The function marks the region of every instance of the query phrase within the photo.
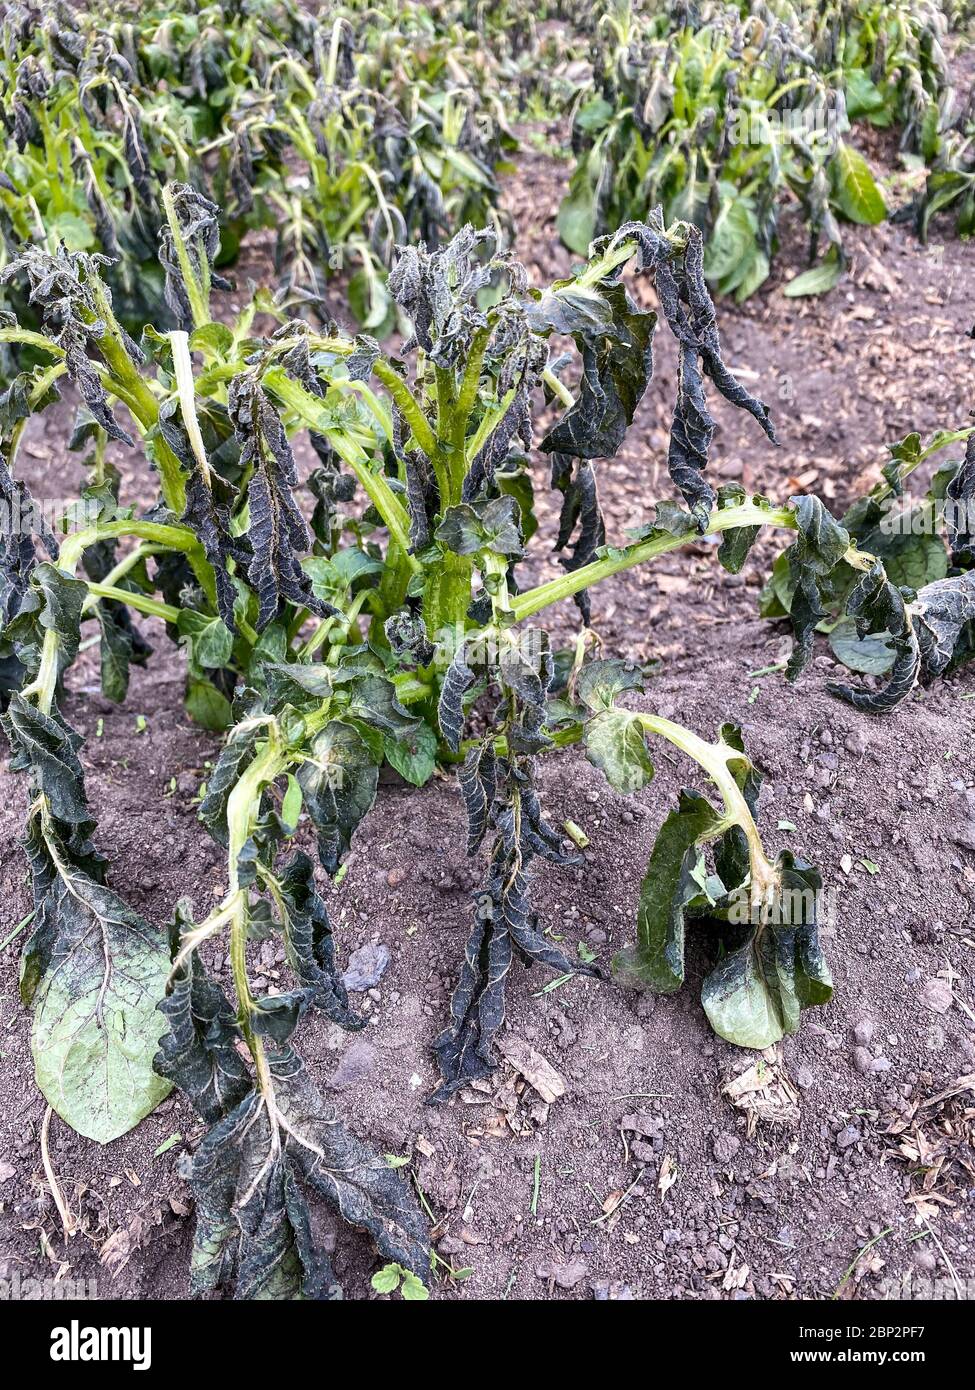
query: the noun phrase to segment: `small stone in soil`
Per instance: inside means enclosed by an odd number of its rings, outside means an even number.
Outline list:
[[[370,1075],[376,1063],[376,1051],[372,1045],[363,1041],[358,1041],[351,1044],[341,1059],[333,1074],[329,1084],[332,1089],[342,1089],[356,1084]]]
[[[943,1014],[947,1012],[953,1001],[953,995],[951,987],[947,981],[936,978],[927,980],[919,995],[919,1002],[926,1008],[936,1013]]]
[[[844,1150],[851,1147],[862,1139],[861,1131],[852,1123],[845,1126],[836,1136],[836,1146],[842,1150]]]
[[[370,943],[353,952],[349,960],[349,966],[342,977],[347,991],[360,992],[376,987],[389,963],[391,952],[383,943]]]
[[[867,1047],[873,1038],[875,1027],[874,1020],[865,1015],[855,1023],[853,1027],[853,1033],[855,1041],[860,1047]]]
[[[562,1289],[569,1290],[575,1287],[583,1280],[588,1272],[588,1267],[582,1260],[574,1259],[563,1264],[552,1261],[547,1261],[537,1267],[536,1272],[539,1279],[551,1280]]]
[[[718,1133],[713,1142],[713,1149],[714,1157],[721,1163],[728,1163],[733,1159],[740,1149],[740,1140],[736,1135],[728,1133]]]

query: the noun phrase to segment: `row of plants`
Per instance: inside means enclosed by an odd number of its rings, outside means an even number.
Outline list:
[[[778,241],[782,206],[798,201],[809,238],[810,269],[789,282],[786,294],[818,293],[833,286],[845,270],[842,222],[875,223],[887,216],[886,197],[848,135],[853,122],[898,128],[904,156],[930,170],[914,214],[923,235],[933,214],[952,206],[964,235],[972,222],[971,112],[954,97],[942,50],[948,22],[936,3],[737,5],[730,0],[643,6],[619,0],[598,7],[438,2],[369,6],[352,0],[314,15],[290,0],[206,0],[174,13],[170,4],[68,8],[57,0],[6,0],[0,12],[0,111],[11,146],[0,181],[0,261],[6,265],[25,239],[109,254],[117,314],[128,327],[185,325],[184,306],[164,303],[156,250],[163,223],[161,188],[170,178],[190,182],[220,205],[223,266],[235,262],[244,234],[261,228],[272,237],[281,303],[320,321],[347,309],[362,328],[383,340],[396,327],[396,306],[384,283],[398,243],[438,242],[464,223],[504,230],[496,178],[516,146],[509,119],[554,117],[571,108],[575,167],[558,222],[564,241],[582,257],[593,237],[662,204],[667,218],[690,220],[707,234],[707,279],[713,290],[744,298],[765,281]],[[343,294],[330,296],[328,281],[343,275]],[[22,319],[27,305],[9,300]]]
[[[933,170],[916,212],[921,226],[950,199],[962,201],[960,228],[971,222],[970,141],[964,110],[953,89],[943,51],[949,20],[941,4],[883,0],[872,3],[767,3],[743,6],[728,0],[643,6],[623,0],[605,7],[593,29],[591,91],[576,107],[573,125],[574,173],[559,215],[562,237],[580,255],[593,235],[661,203],[668,217],[694,221],[707,235],[706,275],[713,290],[745,299],[766,280],[779,242],[784,209],[797,207],[808,239],[808,269],[785,285],[787,296],[815,295],[833,287],[846,270],[842,223],[877,224],[888,215],[887,197],[849,135],[857,123],[896,131],[906,162]]]
[[[435,22],[425,8],[408,5],[330,7],[320,18],[289,0],[213,0],[175,11],[171,5],[66,7],[57,0],[7,0],[0,14],[0,111],[11,145],[0,182],[0,229],[4,264],[25,240],[107,254],[116,261],[109,275],[120,320],[137,330],[148,319],[162,326],[185,325],[184,304],[162,300],[163,279],[155,256],[163,220],[161,189],[169,179],[188,181],[221,203],[223,263],[233,262],[245,231],[263,228],[273,233],[279,290],[323,319],[329,315],[327,279],[342,272],[348,281],[341,303],[368,332],[388,335],[396,312],[384,282],[395,244],[420,239],[431,245],[468,220],[479,226],[498,221],[495,168],[514,143],[476,35],[455,22]]]
[[[191,1284],[197,1293],[230,1286],[241,1297],[323,1296],[335,1274],[313,1237],[309,1201],[316,1194],[372,1237],[383,1258],[424,1282],[431,1271],[425,1220],[402,1174],[348,1132],[302,1063],[295,1039],[309,1010],[356,1030],[313,857],[298,842],[313,829],[320,868],[334,878],[374,800],[384,764],[415,786],[454,768],[469,820],[468,852],[486,862],[449,1016],[436,1043],[440,1101],[490,1071],[514,961],[598,977],[599,968],[559,947],[532,910],[532,883],[543,865],[578,863],[578,849],[547,817],[537,785],[538,762],[577,742],[616,792],[633,795],[654,778],[653,747],[669,743],[695,765],[708,791],[686,790],[661,826],[641,885],[634,944],[613,963],[618,980],[666,993],[682,987],[686,929],[699,929],[715,964],[702,983],[702,1007],[722,1038],[761,1048],[796,1030],[802,1008],[828,1001],[832,985],[818,936],[819,870],[797,854],[767,850],[758,825],[759,775],[733,725],[711,740],[645,709],[640,669],[592,651],[589,602],[599,582],[715,535],[721,565],[740,571],[758,535],[770,530],[792,541],[770,579],[765,612],[790,616],[796,639],[787,674],[795,680],[811,658],[817,629],[843,615],[890,659],[882,681],[833,687],[837,696],[876,713],[897,707],[915,688],[973,653],[975,546],[967,518],[975,489],[973,431],[898,445],[883,486],[838,522],[814,496],[773,501],[709,483],[711,387],[775,439],[768,408],[739,383],[723,361],[699,228],[655,213],[596,242],[579,272],[540,291],[489,230],[466,226],[441,248],[402,248],[387,285],[411,332],[398,351],[277,311],[277,327],[260,334],[258,314],[275,309],[264,295],[223,324],[211,301],[219,285],[219,212],[188,184],[167,184],[161,200],[166,222],[160,259],[166,303],[179,305],[183,327],[131,338],[116,313],[100,254],[31,244],[4,271],[39,327],[4,316],[0,342],[40,360],[19,373],[0,400],[3,729],[30,790],[25,835],[35,906],[20,977],[39,1085],[50,1105],[80,1133],[105,1143],[128,1130],[177,1085],[208,1127],[191,1160],[197,1222]],[[186,653],[186,711],[223,738],[199,817],[226,854],[227,894],[209,913],[178,903],[168,935],[142,918],[111,885],[79,756],[82,740],[62,714],[63,684],[89,626],[98,635],[103,692],[124,700],[131,666],[152,659],[134,615],[154,616]],[[607,545],[596,485],[597,460],[617,454],[651,380],[657,314],[637,306],[625,276],[648,275],[680,356],[667,464],[681,501],[661,501],[623,547]],[[18,450],[28,419],[52,406],[67,383],[81,399],[71,446],[86,457],[90,482],[65,517],[45,523],[18,474]],[[929,505],[942,500],[923,573],[885,538],[884,506],[935,449],[967,441],[965,458],[939,470]],[[524,588],[519,569],[537,529],[530,450],[548,454],[563,504],[556,543],[565,574]],[[136,514],[105,451],[109,441],[142,450],[159,483],[158,500]],[[252,942],[279,936],[294,980],[283,993],[262,994],[248,965]],[[572,597],[584,622],[568,650],[555,649],[539,615]],[[232,1000],[206,966],[216,944],[230,958]],[[295,440],[307,439],[317,464],[301,477]],[[535,438],[539,402],[552,423]]]

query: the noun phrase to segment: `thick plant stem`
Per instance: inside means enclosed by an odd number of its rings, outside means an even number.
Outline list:
[[[702,539],[702,535],[695,531],[680,536],[661,531],[617,553],[607,556],[512,598],[512,609],[517,620],[528,618],[553,603],[573,595],[607,578]],[[788,508],[765,509],[750,502],[714,511],[709,519],[705,535],[713,535],[739,527],[766,526],[796,530],[795,512]],[[874,562],[874,557],[851,546],[844,557],[845,562],[855,569],[867,571]]]
[[[129,535],[136,536],[161,549],[175,550],[185,552],[202,584],[206,578],[213,591],[213,575],[195,535],[189,530],[152,522],[131,520],[103,523],[69,535],[60,546],[57,568],[73,578],[85,549],[99,541]],[[33,696],[42,713],[51,714],[58,677],[58,656],[60,641],[56,628],[49,628],[45,634],[37,677],[21,692],[25,696]],[[178,619],[178,610],[150,597],[109,585],[88,583],[90,597],[115,599],[171,622]]]
[[[123,603],[145,614],[158,617],[169,623],[174,624],[178,621],[180,610],[161,601],[137,591],[128,590],[111,585],[88,580],[89,593],[99,599],[108,599]]]
[[[776,870],[767,857],[753,816],[742,791],[730,769],[731,762],[748,762],[741,750],[724,743],[710,744],[683,726],[661,716],[640,714],[638,718],[645,731],[662,737],[699,764],[715,784],[723,800],[727,819],[721,830],[737,824],[744,833],[747,841],[751,871],[751,894],[753,904],[757,907],[768,901],[777,879]]]
[[[123,333],[114,316],[108,294],[98,276],[92,276],[88,283],[101,321],[105,326],[105,332],[96,340],[98,348],[108,367],[115,385],[107,383],[123,400],[143,428],[148,432],[159,422],[159,404],[154,394],[133,363]],[[151,447],[159,470],[161,488],[167,507],[178,517],[182,516],[186,505],[185,483],[179,461],[163,438],[156,437]]]
[[[132,536],[161,549],[177,551],[184,553],[198,581],[212,604],[216,607],[216,595],[213,571],[197,537],[189,528],[135,519],[115,522],[104,522],[69,535],[61,544],[57,566],[73,576],[85,549],[101,540]]]

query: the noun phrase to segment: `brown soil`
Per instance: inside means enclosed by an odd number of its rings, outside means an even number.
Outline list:
[[[424,1105],[436,1078],[429,1045],[443,1024],[465,937],[477,867],[464,860],[463,812],[452,780],[437,780],[419,793],[388,785],[355,842],[344,882],[327,893],[343,956],[373,940],[393,953],[379,988],[358,999],[371,1021],[357,1039],[311,1022],[301,1044],[313,1074],[380,1151],[413,1155],[413,1171],[435,1217],[438,1250],[467,1280],[438,1285],[437,1296],[491,1298],[825,1298],[843,1284],[843,1297],[890,1297],[892,1280],[975,1279],[971,1216],[971,1111],[955,1098],[914,1109],[975,1071],[975,715],[970,674],[940,683],[883,721],[857,714],[824,691],[833,666],[825,648],[797,689],[762,671],[789,649],[784,628],[756,617],[757,589],[775,548],[764,543],[742,577],[721,572],[708,545],[603,586],[594,597],[595,625],[608,651],[661,662],[644,703],[707,734],[728,718],[743,724],[750,751],[767,773],[760,820],[770,846],[796,846],[818,861],[834,896],[825,941],[837,988],[833,1004],[805,1015],[801,1033],[760,1059],[712,1036],[696,995],[704,958],[694,950],[684,992],[656,1000],[576,977],[555,987],[548,973],[515,969],[508,985],[508,1033],[534,1046],[565,1079],[566,1094],[549,1106],[508,1066],[443,1110]],[[919,246],[903,228],[852,233],[853,276],[827,299],[790,303],[778,292],[788,267],[745,306],[718,309],[729,359],[774,406],[780,449],[728,410],[718,410],[715,474],[779,498],[807,489],[842,503],[875,479],[887,442],[909,431],[957,426],[971,407],[975,290],[964,245]],[[193,1213],[177,1164],[200,1131],[186,1104],[172,1097],[125,1139],[101,1149],[53,1121],[52,1166],[83,1229],[66,1243],[43,1176],[38,1139],[45,1105],[33,1086],[27,1022],[16,995],[19,938],[0,955],[0,1277],[97,1277],[100,1296],[183,1298]],[[202,907],[224,891],[221,855],[196,820],[194,798],[216,743],[190,726],[180,706],[181,660],[152,622],[158,654],[119,710],[99,696],[95,650],[72,670],[66,714],[87,738],[83,756],[115,882],[150,919],[161,924],[184,893]],[[574,952],[581,941],[603,961],[632,938],[638,887],[658,824],[694,769],[661,748],[654,785],[633,799],[616,796],[576,749],[543,767],[543,789],[553,821],[573,817],[591,838],[584,868],[540,874],[535,897],[542,922]],[[623,454],[599,468],[612,541],[647,517],[651,501],[670,494],[664,458],[674,360],[661,332],[658,372]],[[566,166],[527,151],[509,200],[537,284],[568,268],[553,223]],[[24,862],[16,843],[25,811],[22,779],[0,772],[0,939],[29,911]],[[28,458],[48,495],[77,483],[75,461],[62,455],[66,413],[33,422]],[[348,1297],[367,1298],[374,1262],[365,1244],[321,1214]],[[766,1069],[756,1109],[733,1104],[722,1088],[758,1062]],[[922,1116],[930,1179],[898,1149]],[[257,955],[269,985],[277,982],[281,956],[267,943]],[[540,462],[536,480],[547,536],[555,513]],[[527,566],[534,579],[558,572],[540,543]],[[573,608],[553,616],[556,634],[572,631]],[[147,485],[127,459],[129,498]]]

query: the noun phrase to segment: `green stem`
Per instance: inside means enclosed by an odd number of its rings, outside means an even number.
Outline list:
[[[604,557],[563,576],[512,597],[512,610],[517,621],[524,620],[555,602],[579,592],[616,574],[703,539],[698,532],[676,535],[660,531],[616,554]],[[721,509],[711,514],[705,534],[712,535],[743,526],[768,526],[796,530],[795,512],[788,508],[764,508],[750,502]],[[868,570],[875,558],[852,545],[844,557],[845,562],[858,570]]]
[[[334,417],[317,397],[313,396],[278,367],[270,367],[263,373],[263,381],[269,390],[309,428],[327,437],[331,445],[352,470],[382,517],[387,528],[403,552],[411,569],[417,573],[422,573],[420,562],[410,554],[409,515],[391,488],[384,474],[371,468],[368,456],[361,446],[343,430],[337,428]]]
[[[99,582],[106,586],[117,585],[118,581],[123,578],[144,559],[155,554],[164,553],[165,547],[141,544],[120,560]],[[86,599],[82,609],[83,614],[90,609],[95,606],[95,598]]]
[[[770,893],[777,880],[776,870],[767,857],[755,822],[742,790],[730,769],[730,763],[747,761],[740,750],[724,743],[710,744],[688,729],[659,715],[639,714],[638,719],[646,732],[661,736],[700,765],[717,787],[724,803],[728,825],[738,825],[744,833],[748,844],[751,873],[751,896],[756,907],[769,900]]]
[[[406,383],[398,374],[389,363],[380,360],[376,362],[373,368],[374,375],[380,380],[400,410],[420,448],[432,459],[437,452],[437,438],[422,409]]]
[[[65,358],[65,350],[53,342],[42,333],[24,329],[17,326],[0,328],[0,342],[18,343],[27,346],[31,346],[43,351],[54,357],[61,359]]]
[[[140,592],[120,588],[109,584],[87,581],[90,595],[96,598],[113,600],[126,604],[142,613],[164,619],[168,623],[176,624],[181,610]]]
[[[132,362],[121,330],[114,316],[108,295],[98,275],[91,275],[86,283],[93,296],[98,318],[105,324],[105,331],[97,341],[98,349],[109,368],[115,384],[106,384],[121,397],[147,433],[158,423],[159,405],[153,393]],[[153,442],[152,451],[160,473],[161,488],[167,507],[177,516],[182,516],[186,505],[185,482],[178,459],[163,439],[158,437]]]

